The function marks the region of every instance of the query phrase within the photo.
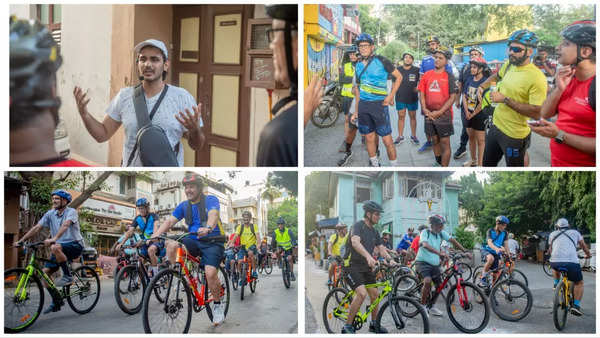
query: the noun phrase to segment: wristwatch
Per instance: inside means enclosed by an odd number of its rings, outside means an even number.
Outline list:
[[[564,141],[565,136],[565,132],[561,130],[559,130],[557,135],[554,138],[557,143],[562,144]]]
[[[508,97],[504,97],[503,102],[505,105],[508,105],[509,98]]]

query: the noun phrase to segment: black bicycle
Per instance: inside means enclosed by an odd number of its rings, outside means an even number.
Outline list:
[[[279,256],[279,265],[281,268],[283,282],[286,288],[290,288],[291,284],[291,276],[292,272],[290,268],[289,262],[286,256],[285,255],[285,250],[281,247],[279,247],[281,251],[280,255]]]

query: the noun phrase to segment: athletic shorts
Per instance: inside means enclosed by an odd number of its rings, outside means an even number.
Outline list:
[[[65,255],[67,257],[67,261],[71,261],[80,256],[83,250],[82,245],[76,241],[64,243],[56,243],[61,245],[62,251]],[[52,254],[50,258],[50,262],[46,262],[45,267],[47,268],[54,269],[58,267],[58,263],[54,254]]]
[[[358,116],[359,132],[363,135],[369,134],[373,132],[380,136],[385,136],[390,135],[392,131],[387,106],[382,105],[383,100],[377,101],[366,101],[360,100],[358,110],[359,108]]]
[[[583,280],[583,276],[580,264],[576,263],[568,262],[551,262],[551,267],[555,270],[560,271],[560,269],[567,269],[567,277],[569,281],[576,282]]]
[[[188,251],[190,255],[197,257],[201,257],[201,265],[207,265],[212,266],[218,268],[224,256],[224,246],[222,243],[218,243],[202,242],[191,237],[187,237],[182,240],[183,245],[185,246]]]
[[[149,259],[148,249],[151,245],[157,247],[157,256],[160,257],[164,257],[166,254],[166,249],[164,245],[164,242],[160,241],[161,242],[154,242],[148,245],[148,244],[144,245],[140,247],[140,255],[141,255],[146,258]]]
[[[487,261],[487,256],[490,255],[494,258],[492,265],[490,269],[493,270],[497,269],[499,265],[500,257],[500,255],[494,252],[484,249],[485,254],[485,258]]]
[[[517,139],[507,136],[494,125],[492,125],[486,136],[483,160],[483,167],[495,167],[503,156],[505,157],[506,166],[524,166],[524,158],[526,150],[529,148],[530,143],[531,133],[522,139]]]
[[[251,247],[247,249],[243,246],[240,247],[240,249],[237,254],[237,258],[238,260],[242,260],[244,257],[248,255],[248,251],[251,251],[255,254],[253,255],[258,255],[258,251],[256,245],[252,245]]]
[[[485,129],[485,124],[488,116],[482,111],[480,111],[480,112],[469,120],[465,120],[467,121],[466,127],[469,128],[479,131],[484,131]]]
[[[346,279],[347,284],[354,290],[360,286],[363,285],[373,284],[376,283],[376,277],[374,273],[370,270],[362,271],[353,270],[352,268],[344,268],[347,270]]]
[[[425,117],[424,119],[425,133],[428,137],[437,136],[441,138],[444,137],[449,137],[454,134],[452,119],[448,117],[443,116],[435,120],[432,120]]]
[[[416,101],[412,103],[405,103],[397,101],[396,102],[396,110],[401,110],[406,109],[409,111],[416,111],[418,108],[418,101]]]
[[[416,261],[415,263],[415,267],[418,274],[423,278],[430,277],[432,281],[436,284],[442,283],[441,282],[441,272],[439,266],[435,266],[425,262],[421,261]]]
[[[343,96],[341,98],[341,103],[342,113],[343,111],[344,115],[348,115],[350,111],[352,102],[353,102],[353,98],[349,97]]]

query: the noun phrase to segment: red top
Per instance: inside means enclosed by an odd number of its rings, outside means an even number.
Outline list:
[[[234,244],[235,247],[240,246],[240,237],[238,236]],[[234,237],[235,235],[236,237],[237,233],[232,233],[229,237],[229,241],[231,241]]]
[[[584,81],[579,81],[574,76],[562,94],[557,107],[558,115],[556,123],[559,129],[567,133],[587,137],[595,138],[596,134],[596,117],[595,113],[591,108],[588,102],[588,91],[593,77]],[[550,143],[551,157],[551,164],[553,167],[582,166],[588,167],[595,166],[595,155],[591,154],[587,154],[568,145],[557,143],[553,138]]]
[[[48,167],[89,167],[91,166],[75,160],[69,159],[65,160],[62,160],[51,164],[45,165]]]
[[[439,73],[434,70],[430,70],[423,75],[418,85],[418,90],[425,94],[425,101],[426,105],[429,110],[440,110],[450,97],[450,93],[458,92],[458,88],[456,86],[454,78],[449,79],[449,74],[445,70]],[[452,118],[452,108],[450,105],[449,113]]]
[[[419,247],[420,235],[417,235],[413,240],[410,247],[412,248],[416,255],[418,253]]]

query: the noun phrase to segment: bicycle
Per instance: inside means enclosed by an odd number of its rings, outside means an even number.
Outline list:
[[[542,267],[545,274],[550,277],[553,277],[553,273],[550,261],[549,262],[550,256],[551,255],[545,254],[544,253]]]
[[[334,270],[332,283],[328,285],[328,289],[331,290],[331,289],[341,287],[347,289],[346,285],[345,285],[343,269],[342,268],[343,264],[343,260],[342,258],[338,256],[334,256],[335,264],[336,264]]]
[[[9,269],[4,272],[5,283],[4,290],[4,311],[5,331],[11,333],[22,332],[32,325],[38,319],[44,304],[44,289],[40,280],[42,278],[48,285],[47,289],[50,294],[57,311],[63,306],[65,298],[73,311],[79,314],[85,314],[91,311],[97,304],[100,294],[100,282],[97,273],[91,267],[83,265],[73,270],[69,260],[69,268],[72,272],[73,283],[65,286],[61,289],[57,288],[50,277],[43,271],[36,261],[50,262],[50,260],[36,256],[38,247],[44,245],[43,241],[23,245],[26,251],[31,250],[32,254],[26,267]]]
[[[278,258],[279,264],[281,268],[282,276],[284,285],[286,288],[290,288],[291,284],[291,275],[292,271],[290,269],[289,262],[287,258],[286,256],[285,258],[285,251],[282,247],[278,247],[282,250],[281,251]]]
[[[388,280],[365,285],[366,288],[383,288],[378,296],[366,309],[364,313],[359,311],[354,318],[352,325],[356,331],[360,330],[371,314],[382,300],[386,299],[379,310],[375,322],[376,330],[379,331],[382,327],[396,331],[391,333],[429,333],[429,321],[425,310],[421,304],[413,299],[405,296],[396,296],[393,292],[392,283]],[[324,301],[322,314],[325,327],[328,333],[339,333],[342,327],[348,318],[348,312],[353,299],[355,295],[355,291],[342,288],[333,288],[327,295]],[[406,316],[405,313],[415,313],[411,316]],[[381,264],[378,262],[378,269]],[[404,311],[401,307],[405,307]]]
[[[508,272],[510,272],[512,278],[519,281],[527,286],[528,286],[528,280],[525,274],[519,270],[514,267],[514,262],[509,269],[503,269],[506,267],[499,263],[497,268],[493,271],[491,270],[492,274],[501,270],[503,274],[502,274],[496,279],[498,280],[502,277],[506,277]],[[473,275],[473,282],[477,285],[479,285],[482,276],[484,265],[480,265],[475,268]],[[485,261],[485,258],[482,257],[482,261]],[[504,256],[508,257],[505,253]]]
[[[252,293],[255,293],[258,279],[252,276],[253,268],[253,264],[251,264],[248,258],[248,255],[244,255],[244,258],[242,264],[240,277],[243,278],[242,283],[240,287],[240,298],[243,302],[244,298],[244,293],[245,285],[248,284]]]
[[[271,274],[273,270],[273,266],[271,258],[271,253],[267,252],[264,256],[259,264],[258,271],[260,273],[266,273],[267,275]]]
[[[573,292],[574,284],[568,280],[566,268],[560,268],[557,270],[561,273],[561,278],[554,291],[553,312],[552,310],[554,324],[557,330],[561,331],[566,327],[567,316],[574,304],[574,297]]]
[[[117,304],[122,311],[128,314],[136,314],[141,310],[142,306],[143,295],[150,281],[151,277],[146,265],[144,258],[137,253],[134,257],[134,263],[128,265],[121,269],[114,279],[114,295]],[[165,280],[163,279],[162,283],[157,283],[154,289],[154,293],[158,301],[162,303],[164,300]],[[137,249],[137,245],[124,247],[122,249],[133,248]]]
[[[489,305],[483,291],[471,282],[467,282],[463,280],[458,260],[468,256],[460,254],[450,254],[452,265],[442,273],[442,282],[433,290],[425,307],[430,308],[435,304],[438,297],[443,291],[447,284],[453,279],[454,281],[449,288],[445,298],[446,308],[449,318],[456,328],[465,333],[477,333],[482,331],[487,325],[489,321]],[[400,277],[395,283],[405,285],[413,285],[402,294],[415,299],[420,300],[423,286],[423,279],[420,280],[409,274]],[[463,310],[468,321],[476,324],[472,327],[467,327],[468,323],[462,323],[458,311]],[[476,309],[476,305],[482,305],[483,309]],[[414,313],[407,313],[406,315],[410,316]],[[481,317],[481,319],[475,319]]]
[[[208,287],[205,270],[201,263],[201,259],[190,255],[186,248],[181,244],[181,240],[192,233],[180,235],[169,236],[162,234],[161,238],[174,240],[179,242],[176,261],[173,267],[161,270],[157,275],[152,278],[144,294],[142,309],[142,319],[145,333],[188,333],[191,323],[192,311],[198,313],[205,309],[210,321],[214,320],[211,305],[215,301]],[[224,316],[226,317],[229,307],[230,295],[228,277],[223,267],[219,266],[217,271],[221,288],[220,295],[221,303],[224,307]],[[166,285],[163,302],[152,301],[157,298],[151,296],[156,284],[163,283],[164,279]],[[199,238],[200,241],[212,243],[225,243],[227,239],[225,236]]]

